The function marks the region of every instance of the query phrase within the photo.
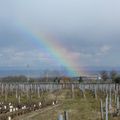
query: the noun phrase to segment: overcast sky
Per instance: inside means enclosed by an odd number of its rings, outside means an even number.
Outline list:
[[[28,36],[24,31],[22,26],[25,26],[35,32],[40,32],[46,34],[50,34],[60,39],[55,39],[62,44],[62,46],[67,52],[69,56],[77,58],[78,66],[82,65],[83,66],[120,66],[120,52],[119,54],[120,49],[119,44],[120,46],[120,0],[0,0],[0,66],[23,66],[27,64],[31,64],[34,66],[42,65],[51,62],[52,57],[49,56],[49,51],[48,53],[41,49],[36,48],[36,45],[32,41],[32,37]]]

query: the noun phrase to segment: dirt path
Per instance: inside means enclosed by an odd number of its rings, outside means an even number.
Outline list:
[[[47,112],[56,108],[60,106],[62,104],[58,104],[58,105],[51,106],[46,108],[41,109],[37,111],[31,112],[27,114],[14,118],[13,120],[34,120],[32,119],[35,115],[36,116],[45,112]]]

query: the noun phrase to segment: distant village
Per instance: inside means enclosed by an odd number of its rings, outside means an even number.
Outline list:
[[[72,77],[66,76],[50,76],[46,75],[41,77],[31,77],[26,75],[25,77],[25,75],[11,76],[2,77],[0,78],[0,82],[35,82],[50,83],[120,83],[120,76],[117,72],[113,70],[114,71],[109,72],[105,71],[102,71],[98,74],[89,74],[82,76],[76,76]]]

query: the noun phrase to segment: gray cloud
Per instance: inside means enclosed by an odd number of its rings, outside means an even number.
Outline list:
[[[33,58],[31,57],[39,59],[36,55],[34,57],[34,53],[35,54],[39,55],[34,51],[30,53],[27,51],[35,50],[39,51],[43,53],[45,52],[45,46],[41,45],[37,49],[35,44],[32,41],[32,36],[28,35],[25,29],[26,27],[29,31],[33,31],[36,33],[40,33],[42,32],[46,34],[48,33],[53,35],[57,37],[59,42],[62,43],[63,47],[68,55],[69,58],[71,54],[71,56],[76,58],[79,65],[79,61],[84,65],[106,65],[110,66],[111,64],[120,65],[119,63],[120,55],[119,57],[120,32],[119,34],[120,28],[120,13],[119,15],[120,7],[119,9],[120,1],[116,0],[115,1],[111,0],[71,0],[21,0],[19,1],[13,0],[10,1],[8,0],[1,1],[0,8],[0,48],[4,50],[4,48],[9,50],[9,54],[4,51],[0,51],[0,57],[2,57],[1,64],[5,65],[14,63],[19,64],[23,63],[23,59],[26,55],[26,62],[30,61],[31,65],[33,61],[39,64],[39,61],[31,59]],[[5,63],[4,60],[10,58],[10,54],[14,56],[13,53],[14,53],[16,57],[12,58],[11,61]],[[15,53],[12,51],[10,51],[12,49],[18,49],[19,52]],[[45,59],[51,59],[48,57],[42,57]]]

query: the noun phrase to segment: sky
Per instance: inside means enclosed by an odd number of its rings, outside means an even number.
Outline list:
[[[6,66],[4,67],[11,66],[25,66],[29,64],[33,67],[44,66],[48,66],[48,64],[52,66],[57,66],[57,59],[50,55],[49,51],[47,51],[42,44],[37,45],[33,40],[34,35],[30,34],[34,31],[34,33],[39,33],[43,34],[43,33],[47,36],[48,34],[56,38],[56,41],[61,44],[61,47],[65,52],[69,59],[74,58],[76,63],[79,67],[84,66],[113,66],[120,67],[120,46],[119,48],[120,42],[120,9],[119,4],[120,6],[120,0],[18,0],[0,0],[0,66]],[[51,64],[55,62],[56,60],[55,64]]]

